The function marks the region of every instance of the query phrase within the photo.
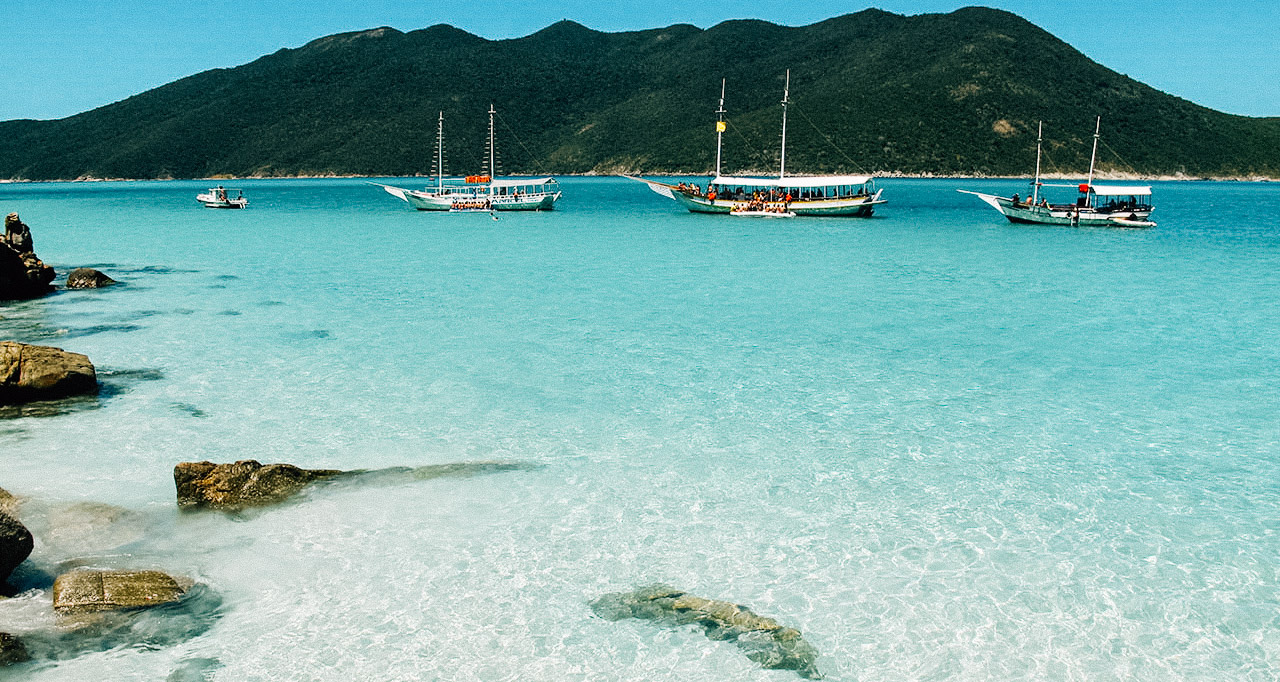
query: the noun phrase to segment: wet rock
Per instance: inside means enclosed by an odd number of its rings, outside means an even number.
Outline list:
[[[34,253],[32,237],[28,226],[24,224],[16,213],[10,213],[5,219],[5,233],[0,239],[0,300],[8,300],[36,298],[52,291],[51,283],[56,275],[52,267],[44,264]]]
[[[286,464],[262,464],[253,460],[244,460],[229,464],[215,464],[211,462],[183,462],[175,466],[174,475],[178,506],[183,509],[206,508],[231,511],[283,502],[316,480],[342,475],[339,470],[309,470]]]
[[[15,518],[4,512],[0,512],[0,586],[4,583],[16,567],[28,558],[34,546],[32,535],[26,527]]]
[[[0,667],[4,667],[28,661],[30,657],[25,646],[21,640],[8,633],[0,632]]]
[[[417,467],[394,467],[372,470],[309,470],[286,464],[261,464],[251,459],[230,464],[216,464],[209,462],[186,462],[175,465],[174,474],[178,505],[182,509],[206,508],[227,511],[235,511],[283,502],[311,484],[374,485],[392,485],[444,477],[458,478],[509,471],[533,469],[538,465],[520,461],[494,460],[463,462]]]
[[[708,637],[714,640],[733,641],[750,659],[765,668],[793,670],[806,679],[821,679],[816,666],[817,652],[796,629],[782,626],[772,619],[757,615],[748,608],[728,602],[701,598],[659,583],[631,592],[606,594],[591,603],[592,610],[600,617],[613,621],[629,618],[652,620],[670,626],[693,624],[703,627]]]
[[[0,513],[4,513],[14,515],[19,503],[18,498],[2,488],[0,488]]]
[[[81,289],[100,288],[116,283],[116,281],[103,273],[97,270],[89,268],[77,268],[69,273],[66,284],[67,289]]]
[[[0,343],[0,405],[11,405],[40,400],[49,400],[76,395],[96,393],[98,388],[95,370],[87,356],[52,347],[31,345],[5,341]]]
[[[53,585],[53,608],[60,614],[65,615],[148,607],[179,601],[187,590],[173,577],[159,571],[115,571],[77,570],[58,576]]]

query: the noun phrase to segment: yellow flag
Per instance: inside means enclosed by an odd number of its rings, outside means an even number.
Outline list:
[[[717,132],[725,132],[727,128],[726,123],[722,121],[718,121],[716,124],[716,128]]]

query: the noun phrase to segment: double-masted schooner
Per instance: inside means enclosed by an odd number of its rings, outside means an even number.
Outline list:
[[[871,216],[876,205],[886,203],[872,176],[833,175],[807,176],[786,176],[786,137],[787,107],[790,103],[788,69],[782,102],[782,136],[778,177],[721,176],[721,158],[722,136],[727,124],[724,119],[724,80],[717,115],[716,175],[703,187],[687,183],[671,184],[635,177],[631,178],[645,183],[656,193],[674,200],[692,212],[758,216]]]
[[[1097,118],[1093,140],[1093,147],[1087,181],[1076,185],[1046,185],[1040,181],[1043,123],[1038,126],[1035,174],[1027,197],[1021,199],[1016,193],[1010,198],[966,190],[957,191],[977,196],[1014,223],[1096,227],[1153,227],[1157,224],[1148,219],[1153,210],[1150,186],[1101,186],[1093,183],[1100,130],[1100,117]],[[1076,187],[1079,194],[1074,203],[1052,204],[1040,194],[1043,186]]]
[[[436,166],[437,182],[434,188],[428,187],[423,190],[413,190],[372,182],[415,208],[422,211],[474,212],[551,210],[562,193],[554,177],[497,179],[494,121],[495,109],[491,103],[489,113],[487,174],[465,176],[462,183],[446,180],[444,173],[443,111],[438,118]]]

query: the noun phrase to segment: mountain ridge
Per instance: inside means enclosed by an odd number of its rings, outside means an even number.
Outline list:
[[[200,72],[106,106],[55,121],[0,121],[0,178],[41,180],[92,177],[173,178],[223,176],[409,175],[430,173],[438,111],[444,111],[449,172],[479,172],[489,103],[498,107],[498,149],[510,173],[704,173],[714,166],[714,109],[725,77],[729,128],[724,144],[725,172],[776,172],[783,74],[791,68],[793,109],[788,132],[788,170],[800,173],[859,172],[948,175],[1026,175],[1032,170],[1036,120],[1045,120],[1049,170],[1069,172],[1086,168],[1094,115],[1102,115],[1104,146],[1125,154],[1103,164],[1103,170],[1153,176],[1280,177],[1280,119],[1229,115],[1174,97],[1106,68],[1016,14],[973,6],[949,13],[906,16],[870,9],[794,28],[757,20],[731,20],[703,29],[685,24],[616,33],[599,32],[566,19],[519,39],[489,40],[443,23],[405,33],[387,26],[337,34],[274,52],[233,68]]]

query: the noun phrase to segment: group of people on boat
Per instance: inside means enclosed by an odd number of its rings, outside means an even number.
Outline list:
[[[1031,208],[1033,205],[1033,198],[1028,198],[1024,203],[1016,192],[1011,198],[1012,204],[1015,207],[1024,208]],[[1042,198],[1038,205],[1043,208],[1048,209],[1050,205],[1047,200]]]
[[[492,203],[490,199],[486,198],[482,200],[464,200],[460,201],[456,200],[451,203],[451,210],[488,210],[492,209]]]

